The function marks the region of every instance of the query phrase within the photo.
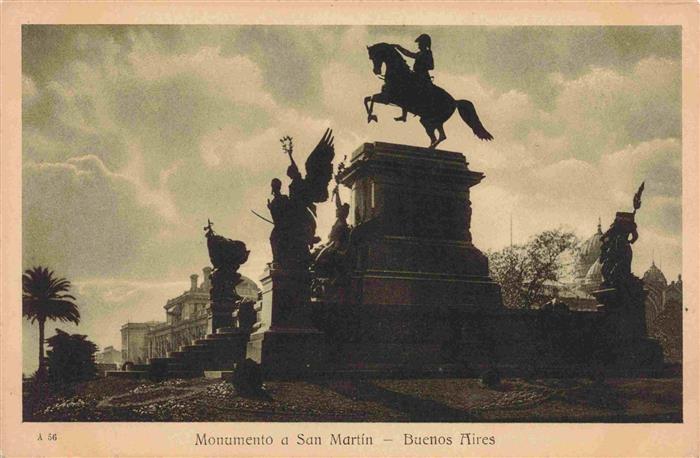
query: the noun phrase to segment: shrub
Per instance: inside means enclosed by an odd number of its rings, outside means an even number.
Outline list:
[[[56,384],[64,384],[96,378],[97,372],[94,356],[97,351],[97,346],[84,335],[70,334],[56,328],[56,335],[46,340],[50,349],[47,354],[48,377],[50,382]]]

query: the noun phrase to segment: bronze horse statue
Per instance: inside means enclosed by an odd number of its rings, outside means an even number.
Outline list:
[[[385,43],[379,43],[368,47],[369,59],[373,62],[373,73],[381,76],[382,64],[387,68],[384,77],[385,82],[380,93],[368,96],[363,100],[367,111],[367,122],[378,121],[377,117],[373,112],[374,103],[391,104],[404,108],[408,111],[420,117],[420,121],[431,140],[429,148],[433,148],[446,139],[443,125],[453,114],[456,108],[461,117],[479,139],[492,141],[493,137],[483,126],[476,112],[474,105],[468,100],[456,100],[443,89],[435,85],[419,81],[399,53],[392,45]],[[437,129],[439,137],[434,136]]]

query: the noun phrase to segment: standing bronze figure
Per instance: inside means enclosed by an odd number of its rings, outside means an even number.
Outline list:
[[[604,286],[608,288],[618,288],[627,284],[633,276],[631,271],[632,257],[632,246],[638,238],[637,226],[634,219],[636,212],[641,206],[641,196],[644,188],[643,182],[633,198],[633,212],[617,212],[614,220],[610,227],[601,237],[602,243],[600,257],[600,262],[602,266],[602,274]]]

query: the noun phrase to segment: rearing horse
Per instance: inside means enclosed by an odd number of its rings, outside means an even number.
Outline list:
[[[479,139],[486,140],[492,140],[493,136],[487,131],[480,121],[473,104],[467,100],[456,100],[443,89],[435,85],[422,83],[415,76],[399,53],[392,45],[385,43],[379,43],[368,47],[369,58],[373,63],[373,72],[377,75],[381,75],[382,63],[386,65],[385,82],[380,93],[368,96],[364,100],[368,122],[379,120],[373,112],[374,103],[391,104],[399,106],[420,117],[420,121],[431,140],[429,148],[433,148],[446,139],[443,125],[453,114],[456,108],[461,117]],[[439,132],[439,138],[435,137],[435,130]]]

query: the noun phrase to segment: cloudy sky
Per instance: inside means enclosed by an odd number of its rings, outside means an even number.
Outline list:
[[[283,177],[287,162],[277,140],[284,135],[294,136],[296,155],[301,163],[329,125],[335,130],[338,160],[365,142],[383,141],[426,146],[428,140],[416,117],[403,124],[392,121],[398,108],[378,106],[379,124],[367,125],[361,99],[379,90],[381,83],[372,73],[365,46],[382,41],[413,47],[416,35],[430,33],[435,61],[434,81],[456,97],[473,101],[494,142],[479,142],[456,115],[445,127],[448,138],[440,148],[465,153],[472,169],[484,172],[487,178],[473,190],[473,237],[480,249],[499,249],[508,243],[510,214],[516,244],[541,230],[562,226],[585,238],[594,233],[599,216],[607,227],[616,210],[631,210],[631,198],[641,180],[647,183],[639,219],[640,239],[635,246],[634,270],[641,275],[654,258],[671,280],[681,272],[681,58],[680,27],[422,27],[142,26],[23,26],[23,262],[24,267],[46,265],[73,282],[83,320],[80,327],[60,326],[89,335],[99,345],[120,347],[119,327],[123,322],[163,319],[163,303],[188,288],[189,276],[209,263],[202,228],[210,217],[218,233],[247,242],[252,256],[241,272],[257,281],[269,257],[269,225],[252,215],[250,208],[264,214],[270,178]],[[37,327],[23,323],[24,370],[29,373],[37,366]],[[320,209],[319,234],[325,237],[332,221],[331,207]]]

